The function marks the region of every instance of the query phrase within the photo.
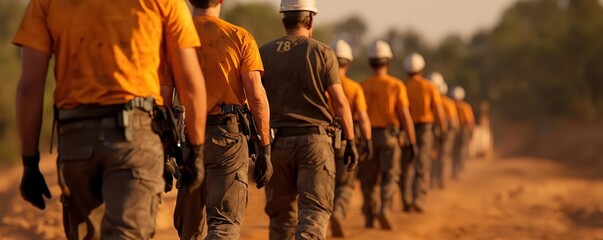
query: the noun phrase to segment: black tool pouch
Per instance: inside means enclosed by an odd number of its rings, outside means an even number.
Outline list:
[[[153,126],[153,130],[159,135],[163,143],[166,160],[171,156],[177,160],[177,164],[179,165],[183,164],[183,157],[178,130],[178,127],[176,122],[176,118],[173,112],[169,108],[161,106],[156,106],[154,110]]]
[[[333,138],[333,148],[336,149],[341,149],[342,139],[342,125],[341,120],[339,117],[335,117],[332,124],[328,127],[328,131],[329,135]]]

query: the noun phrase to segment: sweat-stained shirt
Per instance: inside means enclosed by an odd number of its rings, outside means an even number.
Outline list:
[[[200,45],[191,17],[190,11],[184,1],[160,0],[135,0],[123,1],[89,0],[83,1],[61,0],[31,0],[25,13],[23,20],[12,41],[15,45],[29,47],[47,54],[54,54],[56,61],[55,72],[56,86],[54,100],[59,109],[72,108],[82,104],[97,104],[101,105],[122,104],[136,97],[152,97],[162,106],[163,100],[160,94],[160,59],[161,51],[173,51],[179,49],[196,47]]]
[[[275,128],[288,127],[327,126],[332,123],[333,117],[330,113],[326,91],[329,87],[335,84],[341,84],[337,59],[333,50],[327,45],[311,38],[296,36],[285,36],[261,46],[260,51],[265,70],[263,81],[264,86],[267,92],[271,113],[271,126]]]
[[[207,92],[207,107],[210,114],[219,114],[220,110],[219,105],[223,103],[231,105],[243,105],[246,101],[241,74],[256,71],[263,75],[264,70],[258,47],[256,42],[252,35],[246,30],[216,17],[203,16],[193,18],[195,26],[201,42],[201,47],[197,49],[198,58],[205,77]]]

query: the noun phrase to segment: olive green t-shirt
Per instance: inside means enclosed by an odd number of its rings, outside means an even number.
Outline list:
[[[271,126],[275,128],[286,127],[325,126],[329,125],[333,118],[329,110],[326,94],[326,89],[334,84],[341,84],[337,60],[335,53],[329,46],[311,38],[296,36],[284,36],[261,47],[260,52],[265,70],[263,81],[264,86],[267,92],[271,113]]]

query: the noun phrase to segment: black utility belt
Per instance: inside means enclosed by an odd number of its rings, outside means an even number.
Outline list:
[[[319,135],[327,135],[327,130],[323,127],[314,126],[310,126],[308,127],[282,127],[277,129],[276,133],[277,137],[285,137],[298,136],[314,134]]]
[[[222,114],[218,115],[208,115],[206,125],[209,126],[230,125],[237,125],[239,124],[238,117],[240,117],[235,114]]]
[[[82,105],[72,109],[57,110],[56,120],[59,122],[71,122],[83,120],[90,120],[95,119],[110,118],[112,117],[117,118],[120,113],[125,109],[125,104],[120,104],[118,105],[109,105],[105,106],[93,105]]]

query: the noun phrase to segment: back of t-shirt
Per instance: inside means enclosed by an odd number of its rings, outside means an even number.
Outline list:
[[[339,71],[336,57],[332,49],[327,45],[307,37],[293,36],[284,36],[261,47],[260,52],[265,70],[263,81],[269,99],[271,114],[271,126],[276,128],[285,127],[324,126],[329,125],[333,118],[330,114],[326,94],[327,88],[334,84],[340,84]]]

